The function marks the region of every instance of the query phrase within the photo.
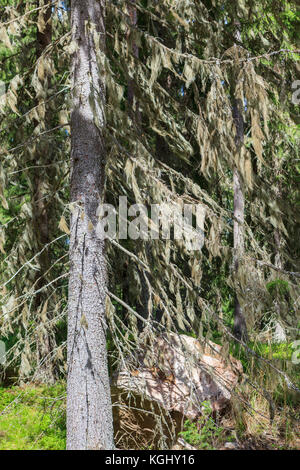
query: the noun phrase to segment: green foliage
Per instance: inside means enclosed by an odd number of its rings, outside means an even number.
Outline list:
[[[289,293],[289,285],[287,281],[280,279],[276,279],[267,283],[266,287],[270,295],[274,296],[279,294],[279,295],[283,296],[288,293]]]
[[[267,281],[273,278],[254,259],[269,264],[274,254],[274,227],[281,233],[282,243],[280,258],[285,270],[296,271],[299,258],[299,167],[297,114],[298,107],[290,102],[291,84],[297,77],[299,54],[278,52],[284,48],[294,49],[299,40],[299,13],[294,2],[226,0],[219,2],[204,1],[154,2],[143,1],[138,4],[138,25],[130,33],[125,14],[125,2],[107,2],[107,147],[108,151],[106,202],[116,204],[117,195],[127,195],[129,202],[145,203],[192,200],[206,207],[205,228],[205,245],[201,253],[187,253],[181,244],[152,243],[120,241],[125,253],[108,244],[109,289],[136,311],[144,303],[143,315],[159,320],[161,327],[171,328],[194,337],[202,335],[229,349],[221,322],[232,331],[234,323],[234,295],[237,291],[245,302],[252,338],[262,324],[261,319],[270,308],[270,298],[279,297],[292,317],[291,328],[295,329],[299,295],[293,279]],[[0,341],[3,334],[7,350],[19,344],[18,348],[11,353],[15,359],[14,366],[31,377],[32,370],[22,371],[21,361],[35,366],[37,341],[44,343],[43,333],[36,334],[40,325],[55,336],[52,347],[65,344],[66,336],[67,279],[60,280],[60,275],[67,272],[67,245],[64,239],[50,246],[46,258],[40,257],[25,265],[42,247],[39,232],[33,225],[36,209],[37,181],[42,182],[41,191],[49,223],[49,240],[56,239],[61,214],[70,198],[67,185],[70,131],[55,127],[69,121],[70,102],[69,22],[53,12],[52,43],[37,63],[37,1],[2,0],[1,22],[11,22],[7,29],[12,49],[0,45],[0,77],[13,92],[2,113],[0,195],[0,228],[1,282],[6,282],[23,264],[24,268],[9,282],[1,298]],[[57,387],[53,389],[33,388],[1,390],[0,395],[0,413],[0,448],[64,448],[64,411]],[[238,283],[232,281],[234,195],[232,187],[233,169],[237,164],[234,148],[234,124],[231,117],[231,89],[248,104],[242,115],[245,123],[245,153],[241,154],[238,163],[245,189],[245,255],[240,267]],[[127,358],[136,347],[138,337],[135,318],[121,305],[113,299],[107,342],[110,373],[114,372],[123,354]],[[248,343],[258,355],[254,357],[234,342],[228,351],[241,360],[245,371],[255,384],[260,363],[258,356],[286,364],[291,358],[291,344]],[[197,423],[187,422],[182,435],[189,442],[202,448],[213,448],[223,431],[212,421],[210,403],[203,402],[204,413]],[[129,254],[136,256],[149,267],[149,283],[153,291],[146,307],[142,270]],[[139,109],[141,121],[135,123],[128,111],[127,97],[134,82],[135,109]],[[51,282],[51,287],[34,294],[40,274],[44,285]],[[61,365],[60,376],[64,374],[66,354],[65,349],[56,360]],[[233,53],[237,24],[240,28],[241,40]],[[130,49],[135,41],[139,56],[134,58]],[[42,106],[35,109],[41,98],[46,99],[44,117]],[[27,8],[34,10],[18,23]],[[62,419],[52,420],[56,408]],[[13,80],[18,74],[20,78],[13,88]],[[243,59],[264,56],[254,61]]]
[[[274,344],[256,343],[254,347],[255,351],[260,355],[263,357],[268,358],[280,359],[285,360],[291,360],[291,357],[293,353],[292,343],[282,343],[278,344],[276,343]]]
[[[180,434],[186,442],[201,449],[214,450],[214,446],[220,441],[224,430],[216,424],[212,418],[212,410],[211,405],[208,400],[207,401],[202,402],[202,415],[197,422],[191,422],[190,420],[186,420],[184,426],[184,430]]]
[[[0,450],[64,450],[66,434],[65,425],[65,387],[63,383],[58,383],[52,387],[13,387],[9,389],[0,388]]]
[[[247,351],[239,344],[235,343],[231,343],[230,348],[230,353],[236,358],[242,362],[244,373],[253,373],[253,367],[259,366],[261,362],[260,358],[273,361],[276,360],[282,361],[284,365],[287,361],[291,361],[292,355],[294,351],[292,344],[294,343],[271,343],[253,342],[249,342],[248,345],[251,350],[255,353],[254,355]]]
[[[234,312],[233,303],[232,299],[228,299],[224,301],[222,305],[222,309],[224,316],[224,321],[226,325],[232,329],[233,329],[234,321]]]

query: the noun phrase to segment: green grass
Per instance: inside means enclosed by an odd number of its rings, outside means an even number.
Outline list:
[[[36,387],[28,386],[24,387],[0,388],[0,450],[61,450],[65,449],[66,434],[65,423],[65,388],[63,384],[59,383],[52,387]]]
[[[212,411],[210,403],[207,400],[202,403],[202,415],[198,419],[197,423],[186,420],[184,424],[184,430],[180,434],[186,442],[193,446],[195,446],[199,449],[214,450],[216,445],[222,441],[222,435],[224,432],[223,428],[217,425],[211,417]]]
[[[65,383],[59,382],[52,386],[16,386],[8,388],[0,386],[0,450],[64,450],[66,443],[65,407],[66,389]],[[187,442],[200,448],[214,448],[223,440],[223,429],[215,424],[210,418],[209,404],[204,403],[204,413],[197,423],[185,422],[185,427],[181,434]],[[262,357],[274,361],[280,360],[291,365],[291,356],[293,349],[291,343],[279,344],[250,343],[249,347]],[[273,398],[276,404],[290,406],[294,415],[295,411],[295,397],[288,392],[285,387],[277,384],[273,394]],[[249,359],[253,356],[247,356],[243,348],[235,343],[231,345],[230,353],[242,361],[245,373],[251,367]],[[289,372],[291,379],[300,387],[298,366],[293,366]],[[260,362],[254,359],[255,364]]]
[[[282,344],[274,343],[269,344],[267,343],[253,342],[249,342],[247,346],[259,356],[270,361],[274,360],[291,361],[294,350],[293,347],[293,343],[280,343]],[[249,363],[249,357],[253,356],[249,352],[249,356],[243,347],[236,343],[232,343],[230,349],[231,354],[242,362],[245,372],[247,370]],[[259,359],[256,360],[259,361]]]

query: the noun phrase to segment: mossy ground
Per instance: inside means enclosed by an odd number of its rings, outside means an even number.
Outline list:
[[[250,361],[249,357],[238,347],[234,346],[230,352],[242,361],[246,375],[252,370],[258,380],[261,373],[261,383],[271,392],[276,410],[273,422],[269,419],[270,412],[268,400],[246,383],[241,390],[246,401],[251,403],[252,413],[240,401],[234,402],[231,410],[217,425],[205,426],[200,428],[190,423],[185,429],[185,438],[192,445],[199,441],[202,448],[218,448],[234,436],[238,436],[240,441],[245,443],[243,448],[271,448],[300,449],[300,431],[299,426],[300,408],[299,397],[290,396],[286,389],[274,380],[272,385],[265,374],[268,369],[262,370],[258,369],[259,361],[254,358]],[[4,387],[0,387],[0,450],[64,450],[66,443],[66,385],[63,381],[57,383],[53,386],[43,386],[31,385]],[[276,345],[269,345],[261,343],[251,346],[258,354],[273,361],[280,360],[280,368],[285,369],[286,364],[291,364],[291,356],[292,350],[290,344]],[[295,383],[300,386],[299,379],[299,365],[295,365],[287,371]]]
[[[61,450],[65,449],[66,434],[65,423],[65,386],[61,382],[52,387],[34,386],[29,386],[5,388],[0,388],[0,450]]]

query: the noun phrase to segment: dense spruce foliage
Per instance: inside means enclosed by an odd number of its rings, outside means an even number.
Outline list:
[[[89,0],[83,3],[75,0],[0,0],[0,280],[1,288],[0,339],[6,350],[6,359],[0,367],[4,387],[35,387],[44,395],[47,386],[52,393],[49,406],[60,403],[57,413],[60,449],[64,438],[65,406],[64,382],[68,379],[68,448],[113,448],[111,400],[108,381],[121,366],[135,371],[136,352],[162,334],[178,333],[221,344],[224,361],[232,355],[241,360],[244,374],[234,394],[230,418],[240,438],[273,434],[281,446],[299,447],[299,402],[300,384],[297,346],[300,324],[300,215],[299,103],[300,14],[297,1],[255,0]],[[163,204],[163,219],[170,217],[170,208],[197,205],[203,240],[199,249],[191,249],[187,238],[119,237],[100,242],[96,237],[97,205],[104,202],[118,208],[120,197],[127,198],[128,205],[144,205],[135,213],[147,228],[151,227],[151,204]],[[203,418],[198,427],[188,422],[183,435],[189,442],[214,447],[222,433],[221,424],[208,426]],[[8,432],[8,418],[4,413],[3,432]],[[3,389],[3,411],[7,406],[7,391]],[[0,450],[2,410],[0,389]],[[92,356],[95,368],[87,367]],[[162,434],[160,447],[167,446]],[[5,436],[3,448],[10,446]],[[35,407],[32,417],[40,415]]]

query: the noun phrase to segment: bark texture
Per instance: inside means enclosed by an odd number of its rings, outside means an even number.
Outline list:
[[[283,343],[287,341],[287,333],[284,324],[283,320],[284,310],[282,306],[280,297],[276,296],[274,302],[275,312],[277,317],[275,320],[275,328],[273,336],[273,341],[279,343]],[[274,265],[280,270],[284,270],[284,263],[282,255],[282,251],[284,246],[284,239],[280,230],[278,229],[274,229],[275,256]],[[277,200],[283,200],[281,171],[280,159],[275,160],[275,172],[278,182],[275,194]]]
[[[37,329],[36,349],[37,361],[37,367],[34,380],[38,382],[52,384],[55,380],[55,374],[51,355],[55,345],[55,340],[52,325],[48,325],[51,318],[47,310],[43,316],[41,312],[48,296],[48,290],[45,289],[37,294],[35,300],[35,307],[39,315],[38,324],[43,327]],[[34,232],[36,239],[36,249],[39,253],[51,239],[51,213],[52,201],[49,201],[49,189],[46,182],[49,181],[49,171],[53,173],[53,169],[47,168],[48,175],[46,177],[42,168],[36,169],[33,173],[34,179],[33,183],[34,191],[33,202],[34,228]],[[41,57],[46,48],[52,43],[52,25],[51,20],[52,8],[51,6],[39,13],[43,20],[44,28],[37,31],[37,44],[36,49],[37,61]],[[51,262],[50,255],[48,250],[44,250],[38,257],[39,267],[37,274],[35,285],[36,289],[39,290],[48,283],[47,274],[51,267]],[[37,165],[47,165],[51,163],[53,156],[49,141],[44,139],[37,147],[36,162]],[[43,85],[45,95],[47,95],[51,80],[48,72],[44,72],[43,76],[39,78]],[[51,115],[48,108],[45,111],[44,126],[46,129],[51,128]],[[37,2],[37,7],[47,3],[45,0]],[[37,101],[37,105],[44,101],[44,97],[42,95]]]
[[[275,328],[274,332],[273,337],[274,342],[279,343],[283,343],[287,341],[287,337],[285,329],[283,325],[282,316],[282,308],[280,298],[275,298],[274,303],[275,310],[277,317],[275,321]],[[285,268],[282,260],[281,253],[283,242],[282,236],[279,230],[277,228],[274,232],[275,248],[275,266],[281,270]]]
[[[133,106],[135,94],[135,83],[133,79],[128,80],[128,101],[130,112],[134,115],[132,108]],[[130,24],[134,27],[138,26],[137,25],[137,19],[138,21],[137,11],[134,5],[136,2],[136,0],[132,0],[132,2],[128,7],[128,11],[130,19]],[[138,58],[139,56],[139,49],[137,45],[134,41],[131,42],[131,38],[130,29],[128,31],[128,36],[127,34],[128,42],[132,44],[131,45],[131,51],[134,57]],[[137,109],[136,113],[137,115],[137,122],[139,122],[139,117],[140,119],[138,108],[138,104],[136,105]]]
[[[67,404],[67,450],[107,450],[114,448],[112,410],[106,348],[105,304],[107,285],[104,241],[96,237],[97,211],[98,206],[103,199],[105,162],[104,128],[105,124],[104,106],[105,102],[104,69],[101,65],[101,51],[104,47],[105,27],[105,0],[88,0],[84,2],[80,0],[72,0],[71,7],[72,39],[78,45],[73,57],[73,107],[71,119],[72,142],[71,161],[71,200],[73,204],[71,220],[68,331],[68,381]]]
[[[239,171],[236,166],[234,169],[233,181],[234,193],[234,273],[237,277],[240,259],[243,257],[244,251],[244,210],[245,202],[242,179]],[[234,334],[239,340],[248,341],[247,327],[245,318],[239,301],[237,293],[235,295],[234,318]],[[234,99],[233,108],[233,116],[236,128],[236,150],[239,156],[244,140],[244,123],[241,108],[243,104]]]
[[[132,119],[135,129],[138,134],[142,133],[142,129],[141,114],[139,110],[139,104],[136,95],[136,90],[137,88],[133,79],[129,79],[128,84],[128,99],[129,113]],[[150,297],[149,286],[148,288],[147,280],[150,276],[143,270],[139,270],[141,285],[141,290],[140,301],[137,305],[137,311],[139,315],[146,319],[151,313],[148,308],[148,304]],[[138,23],[138,13],[135,5],[137,0],[132,0],[131,4],[128,7],[128,12],[130,19],[130,24],[134,27],[136,27]],[[131,48],[131,52],[134,57],[139,58],[139,48],[133,39],[131,39],[131,31],[129,28],[128,35],[129,48]],[[145,326],[145,323],[138,318],[137,323],[138,330],[141,332]]]

